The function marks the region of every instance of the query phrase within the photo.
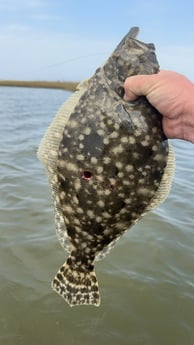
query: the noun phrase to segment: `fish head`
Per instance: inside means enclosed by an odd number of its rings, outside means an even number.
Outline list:
[[[150,43],[144,43],[136,39],[140,28],[134,27],[127,34],[116,48],[112,54],[106,62],[103,67],[104,73],[106,80],[110,87],[118,92],[118,94],[122,94],[122,87],[124,82],[127,77],[139,74],[149,74],[158,73],[159,67],[155,52],[155,48],[154,44]]]

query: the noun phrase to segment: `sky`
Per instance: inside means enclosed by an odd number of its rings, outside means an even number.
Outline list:
[[[140,26],[140,32],[138,39],[147,43],[155,43],[156,52],[161,69],[175,70],[185,75],[194,82],[194,1],[164,0],[106,0],[6,0],[0,0],[0,79],[35,80],[44,80],[79,81],[91,76],[95,71],[108,57],[120,41],[132,26]]]

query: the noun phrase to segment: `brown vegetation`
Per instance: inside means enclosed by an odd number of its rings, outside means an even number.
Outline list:
[[[75,91],[76,88],[78,84],[78,82],[74,82],[64,81],[65,82],[59,81],[26,81],[8,80],[0,80],[0,86],[18,87],[22,87],[41,88],[45,88],[62,89],[70,91]]]

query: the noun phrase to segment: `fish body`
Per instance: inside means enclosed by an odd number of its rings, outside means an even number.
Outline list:
[[[138,28],[132,28],[102,67],[98,68],[93,76],[80,84],[79,89],[63,106],[50,126],[41,142],[38,152],[38,156],[45,166],[53,196],[55,212],[56,231],[60,242],[70,255],[57,273],[52,283],[52,288],[67,301],[70,306],[85,304],[100,305],[100,300],[98,284],[94,269],[95,260],[103,258],[113,246],[120,236],[139,220],[143,215],[162,202],[167,197],[171,184],[174,167],[174,159],[172,150],[162,130],[161,115],[148,102],[145,97],[140,97],[137,101],[129,102],[123,99],[124,90],[123,85],[126,78],[132,75],[157,73],[159,68],[155,53],[154,45],[141,42],[136,39]]]

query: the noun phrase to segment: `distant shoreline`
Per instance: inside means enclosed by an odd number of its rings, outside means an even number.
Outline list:
[[[69,91],[75,91],[78,84],[78,82],[74,82],[64,81],[65,82],[59,81],[26,81],[8,80],[0,80],[0,86],[19,87],[41,88],[42,88],[61,89]]]

